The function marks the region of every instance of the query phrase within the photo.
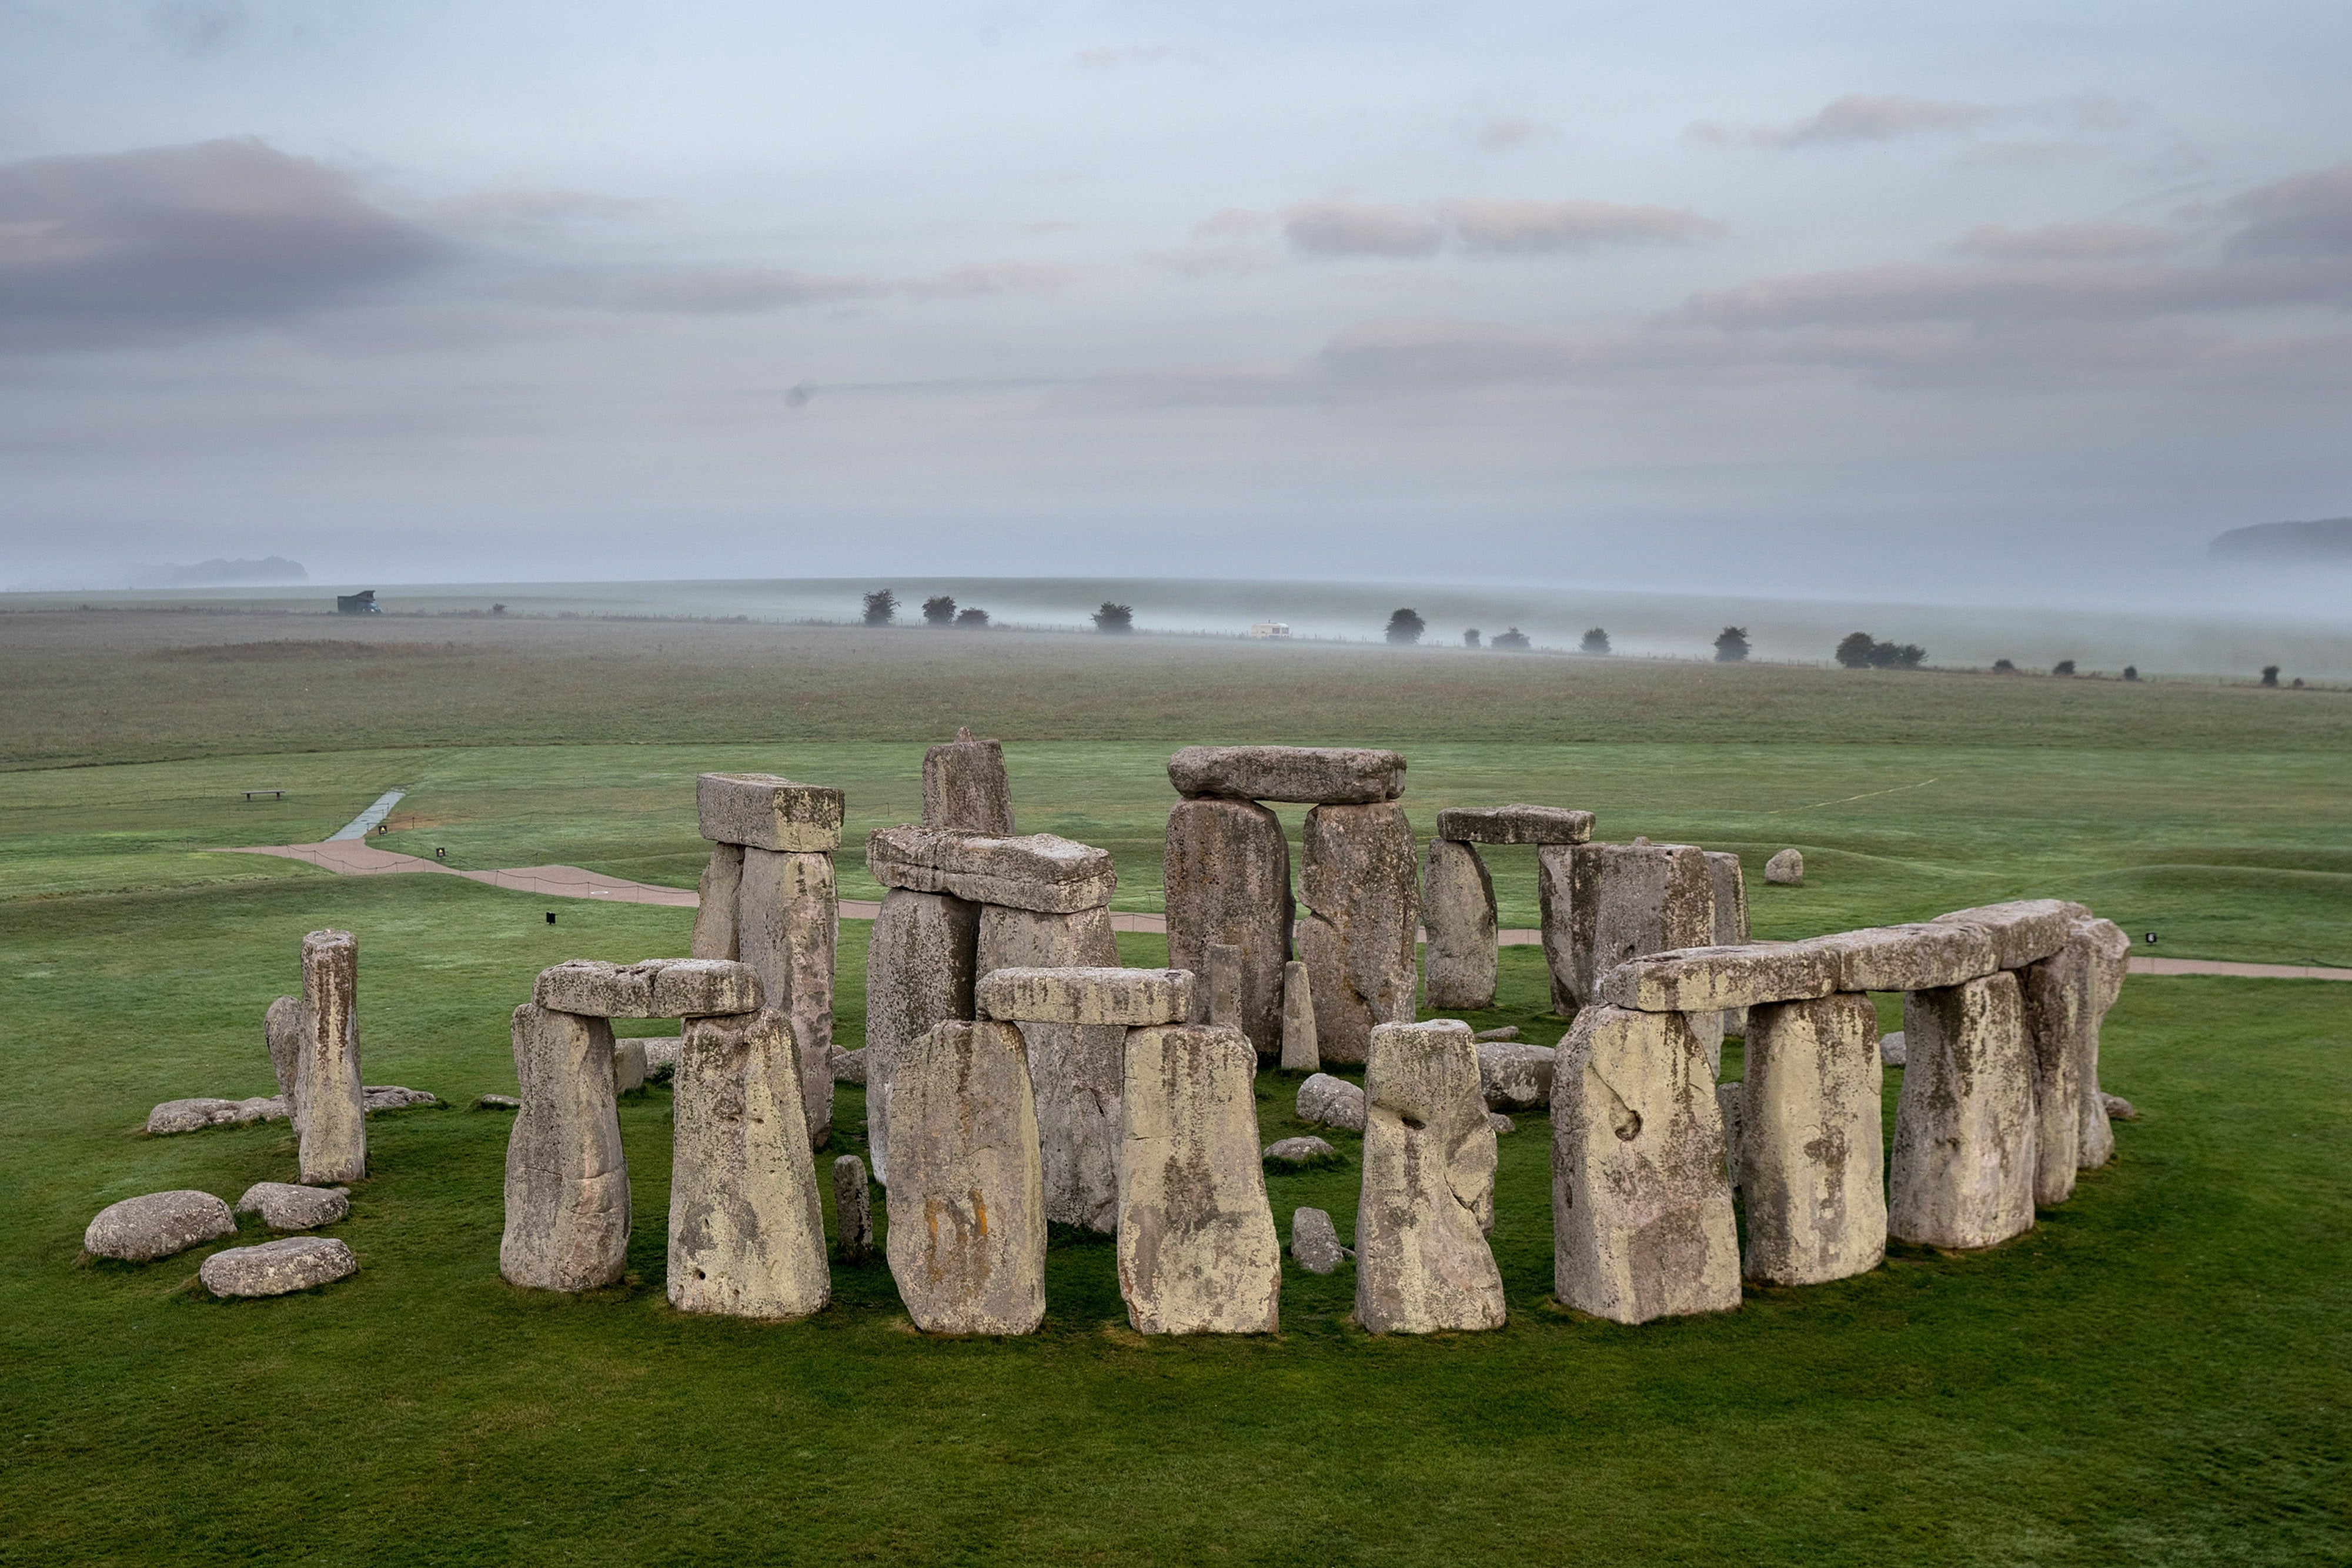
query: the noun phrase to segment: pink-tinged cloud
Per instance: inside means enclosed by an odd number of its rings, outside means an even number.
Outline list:
[[[1608,244],[1681,244],[1721,236],[1725,225],[1685,210],[1646,204],[1628,204],[1594,201],[1556,201],[1462,199],[1440,204],[1438,214],[1468,250],[1510,253],[1580,251]]]
[[[1893,95],[1848,94],[1832,101],[1816,113],[1782,125],[1738,127],[1711,122],[1695,124],[1687,134],[1692,141],[1721,144],[1741,144],[1775,149],[1888,141],[1915,135],[1969,131],[1997,119],[2001,111],[1987,105]]]
[[[1999,260],[2106,260],[2150,256],[2180,245],[2182,237],[2173,231],[2151,225],[2120,222],[2090,221],[2015,228],[1996,225],[1983,225],[1971,229],[1956,248],[1968,255]]]
[[[1286,238],[1295,251],[1321,256],[1425,256],[1436,253],[1443,237],[1438,221],[1427,212],[1413,207],[1320,200],[1293,204],[1279,213]]]

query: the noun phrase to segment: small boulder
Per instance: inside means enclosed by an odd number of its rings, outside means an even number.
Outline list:
[[[1294,1212],[1291,1244],[1291,1255],[1304,1269],[1319,1275],[1329,1275],[1351,1254],[1340,1245],[1332,1219],[1327,1211],[1313,1207],[1301,1207]]]
[[[675,1074],[682,1043],[682,1037],[650,1038],[644,1041],[646,1082],[668,1082]]]
[[[1498,1112],[1489,1112],[1486,1118],[1488,1124],[1498,1135],[1510,1134],[1516,1132],[1516,1122],[1509,1116]]]
[[[437,1097],[429,1092],[394,1085],[363,1087],[362,1093],[364,1110],[370,1113],[439,1103]]]
[[[476,1103],[476,1109],[480,1110],[507,1111],[520,1111],[521,1101],[514,1096],[491,1093],[482,1095]]]
[[[1904,1031],[1897,1030],[1882,1035],[1879,1041],[1879,1051],[1883,1065],[1901,1068],[1906,1065],[1907,1054]]]
[[[1491,1110],[1525,1112],[1549,1106],[1551,1100],[1555,1049],[1511,1041],[1479,1042],[1475,1048],[1485,1105]]]
[[[2139,1113],[2131,1103],[2121,1096],[2102,1092],[2100,1095],[2106,1115],[2112,1120],[2137,1120]]]
[[[1521,1031],[1518,1026],[1504,1026],[1498,1028],[1475,1032],[1473,1036],[1474,1042],[1480,1043],[1517,1041],[1520,1038]]]
[[[202,1243],[234,1234],[237,1228],[228,1205],[210,1193],[181,1188],[127,1199],[108,1207],[93,1218],[85,1232],[85,1249],[94,1256],[140,1263],[163,1258]]]
[[[199,1270],[199,1280],[213,1295],[226,1298],[253,1298],[278,1296],[327,1284],[357,1272],[358,1265],[347,1245],[340,1239],[310,1237],[289,1237],[249,1247],[226,1249],[206,1259]]]
[[[286,1119],[290,1113],[286,1098],[274,1096],[240,1100],[198,1097],[163,1103],[152,1109],[144,1129],[149,1135],[170,1135],[214,1126]]]
[[[632,1039],[617,1040],[614,1048],[614,1067],[616,1093],[625,1094],[642,1090],[646,1081],[647,1066],[644,1040]]]
[[[1361,1133],[1365,1124],[1365,1103],[1363,1092],[1358,1085],[1319,1071],[1301,1083],[1297,1099],[1297,1113],[1301,1121]]]
[[[862,1085],[866,1082],[866,1049],[862,1047],[853,1051],[834,1050],[831,1061],[834,1081],[837,1083],[848,1082]]]
[[[1320,1137],[1306,1135],[1282,1139],[1265,1147],[1263,1152],[1264,1159],[1298,1166],[1335,1161],[1340,1158],[1336,1149]]]
[[[277,1182],[259,1182],[247,1188],[236,1206],[236,1214],[257,1214],[270,1229],[281,1231],[307,1230],[341,1221],[349,1215],[348,1189],[317,1187]]]
[[[1766,863],[1765,875],[1768,883],[1779,885],[1802,886],[1804,877],[1804,865],[1802,854],[1796,848],[1787,848],[1772,855]]]

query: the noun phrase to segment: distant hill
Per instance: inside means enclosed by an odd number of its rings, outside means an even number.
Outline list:
[[[2352,517],[2330,519],[2258,525],[2231,530],[2214,538],[2208,549],[2213,559],[2287,562],[2337,561],[2352,563]]]
[[[131,568],[131,588],[160,588],[299,582],[307,580],[307,570],[300,562],[274,556],[260,559],[212,559],[191,565],[159,565]]]

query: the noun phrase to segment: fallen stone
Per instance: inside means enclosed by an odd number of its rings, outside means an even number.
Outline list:
[[[1485,1235],[1492,1227],[1496,1139],[1480,1094],[1477,1056],[1468,1026],[1453,1019],[1422,1024],[1384,1024],[1373,1030],[1366,1069],[1368,1106],[1357,1228],[1357,1322],[1371,1333],[1423,1333],[1500,1328],[1507,1320],[1502,1283]]]
[[[1874,1049],[1878,1031],[1874,1007],[1864,995],[1843,994],[1753,1007],[1746,1045],[1746,1076],[1738,1144],[1746,1228],[1743,1265],[1748,1278],[1773,1285],[1811,1284],[1866,1272],[1882,1261],[1887,1230],[1882,1148],[1882,1067]]]
[[[1703,1043],[1683,1014],[1636,1012],[1597,1005],[1582,1012],[1560,1049],[1552,1104],[1556,1295],[1564,1305],[1620,1322],[1737,1309],[1740,1300],[1740,1262],[1727,1167],[1727,1144]]]
[[[1571,845],[1590,841],[1595,820],[1592,812],[1533,805],[1518,804],[1486,808],[1454,808],[1438,812],[1436,836],[1443,841],[1495,845]]]
[[[874,1245],[870,1189],[866,1165],[856,1155],[837,1156],[832,1166],[839,1252],[845,1262],[860,1263],[873,1256]]]
[[[236,1124],[287,1118],[291,1111],[285,1100],[278,1097],[258,1097],[244,1100],[193,1098],[167,1102],[153,1107],[144,1127],[147,1134],[159,1136],[186,1133],[217,1125]]]
[[[951,1021],[939,1024],[908,1048],[894,1067],[887,1249],[890,1270],[914,1324],[928,1333],[1002,1334],[1032,1333],[1043,1320],[1047,1230],[1036,1119],[1021,1034],[1011,1023]]]
[[[765,1004],[785,1017],[793,1040],[802,1086],[803,1115],[814,1147],[829,1141],[833,1106],[832,1043],[838,905],[835,865],[830,853],[782,852],[747,848],[740,899],[740,948],[743,964],[758,977]]]
[[[1603,1004],[1634,1010],[1698,1012],[1823,998],[1837,990],[1837,965],[1834,954],[1803,944],[1695,948],[1664,952],[1620,964],[1601,977],[1598,994]]]
[[[1879,1052],[1883,1065],[1903,1068],[1906,1065],[1907,1056],[1906,1039],[1902,1030],[1883,1034],[1879,1041]]]
[[[887,1186],[891,1180],[887,1154],[889,1110],[896,1061],[912,1044],[942,1020],[972,1017],[980,911],[977,905],[953,896],[894,889],[886,894],[871,930],[866,969],[866,1108],[868,1152],[873,1177]]]
[[[1772,855],[1767,862],[1765,873],[1767,882],[1775,885],[1802,886],[1804,875],[1804,863],[1801,852],[1793,848],[1787,848]]]
[[[886,887],[950,894],[982,904],[1048,914],[1065,914],[1108,906],[1116,886],[1116,875],[1108,852],[1047,834],[1002,838],[905,825],[877,830],[868,837],[867,872]]]
[[[1308,1272],[1327,1276],[1335,1272],[1340,1263],[1351,1254],[1340,1245],[1332,1218],[1327,1211],[1313,1207],[1299,1207],[1293,1212],[1291,1254]]]
[[[1170,812],[1162,853],[1170,967],[1207,977],[1207,946],[1225,943],[1239,949],[1241,997],[1237,1024],[1264,1055],[1279,1050],[1285,967],[1292,956],[1293,901],[1288,845],[1282,825],[1271,810],[1250,801],[1222,799],[1181,800]],[[1205,1009],[1208,998],[1195,998]]]
[[[1318,1071],[1302,1082],[1297,1096],[1296,1111],[1299,1119],[1313,1124],[1321,1124],[1360,1133],[1365,1129],[1364,1092],[1353,1083]]]
[[[265,1040],[279,1093],[290,1105],[299,1075],[304,1030],[302,1004],[299,997],[278,997],[267,1009],[264,1021]]]
[[[1504,1026],[1499,1028],[1474,1032],[1473,1040],[1479,1043],[1517,1041],[1522,1032],[1517,1026]]]
[[[2005,970],[2018,969],[2055,954],[2065,942],[2074,921],[2089,914],[2082,905],[2053,899],[2012,902],[1962,910],[1938,916],[1930,924],[1970,926],[1983,931],[1991,940],[1998,967]]]
[[[2003,972],[1958,987],[1910,993],[1905,1006],[1907,1061],[1899,1099],[1890,1171],[1889,1235],[1906,1241],[1953,1249],[1990,1247],[2031,1228],[2034,1221],[2033,1067],[2022,1031],[2021,994],[2016,976]]]
[[[1551,1103],[1556,1050],[1516,1041],[1479,1041],[1473,1036],[1482,1094],[1487,1109],[1498,1111],[1528,1111],[1548,1107]]]
[[[362,1091],[362,1103],[368,1114],[441,1103],[437,1097],[430,1092],[395,1085],[365,1086]]]
[[[1108,1232],[1116,1228],[1120,1079],[1127,1029],[1122,1023],[1021,1022],[1039,1130],[1047,1219]],[[1118,973],[1117,944],[1108,910],[1097,908],[1061,915],[988,906],[980,915],[977,965],[983,980],[992,973],[1069,969]]]
[[[150,1261],[236,1233],[236,1227],[228,1205],[210,1193],[181,1188],[122,1200],[100,1211],[85,1229],[84,1247],[91,1256],[137,1262]]]
[[[772,775],[709,773],[697,777],[697,799],[701,836],[707,840],[781,852],[830,852],[840,846],[845,797],[840,789],[796,783]]]
[[[199,1270],[200,1282],[215,1296],[232,1299],[268,1298],[322,1286],[358,1272],[358,1266],[348,1246],[341,1239],[311,1237],[289,1237],[252,1246],[226,1249],[205,1259]]]
[[[975,998],[981,1016],[1005,1021],[1138,1027],[1185,1021],[1192,1010],[1196,977],[1181,969],[1141,969],[1109,967],[1004,967],[983,973],[976,986]]]
[[[1132,1329],[1149,1334],[1276,1333],[1278,1328],[1281,1246],[1270,1207],[1256,1136],[1255,1049],[1239,1030],[1227,1026],[1164,1026],[1130,1030],[1126,1048],[1117,1227],[1118,1278]]]
[[[1487,1124],[1497,1135],[1508,1134],[1516,1131],[1516,1123],[1509,1115],[1497,1112],[1489,1112],[1486,1117]]]
[[[1356,804],[1391,800],[1402,794],[1406,762],[1399,753],[1376,749],[1247,746],[1184,747],[1170,757],[1169,776],[1178,792],[1188,797],[1218,796],[1249,800],[1327,804]]]
[[[2000,968],[1989,932],[1970,925],[1926,923],[1867,928],[1813,938],[1798,946],[1827,954],[1835,962],[1836,989],[1843,992],[1898,991],[1941,988],[1988,976]]]
[[[1496,911],[1491,874],[1471,845],[1441,837],[1431,841],[1426,850],[1421,893],[1421,918],[1427,938],[1423,962],[1425,1006],[1433,1010],[1479,1010],[1494,1005],[1497,976]]]
[[[751,1016],[698,1017],[688,1022],[677,1069],[667,1249],[667,1297],[678,1311],[772,1320],[803,1318],[829,1305],[831,1291],[821,1206],[802,1102],[800,1068],[790,1021],[772,1007]]]
[[[2078,923],[2076,929],[2091,939],[2097,985],[2095,1013],[2101,1023],[2118,998],[2127,969],[2130,940],[2113,921],[2093,918]],[[2115,1144],[2108,1116],[2101,1113],[2104,1103],[2097,1077],[2098,1044],[2095,1028],[2089,1043],[2082,1101],[2083,1119],[2077,1134],[2077,1157],[2079,1168],[2099,1168],[2112,1157]]]
[[[366,1175],[366,1134],[356,1012],[357,944],[348,931],[322,930],[307,934],[302,944],[302,1036],[292,1117],[298,1137],[299,1175],[305,1185],[322,1185],[359,1179]]]
[[[736,1015],[758,1011],[764,1003],[760,977],[746,965],[723,960],[654,959],[625,966],[576,958],[542,970],[533,987],[533,1003],[548,1010],[596,1018],[658,1019]]]
[[[488,1093],[479,1097],[476,1103],[476,1109],[493,1111],[520,1111],[522,1103],[518,1097],[494,1093]]]
[[[1007,770],[999,741],[973,739],[969,729],[961,729],[956,741],[929,748],[924,760],[922,825],[1001,837],[1013,837],[1016,832]]]
[[[836,1083],[849,1082],[863,1085],[866,1081],[866,1052],[865,1047],[845,1051],[836,1048],[832,1056],[833,1075]]]
[[[2121,1096],[2111,1093],[2102,1093],[2099,1098],[2105,1114],[2111,1119],[2130,1121],[2138,1119],[2139,1113],[2132,1103]]]
[[[739,904],[745,852],[743,844],[717,843],[700,878],[698,906],[690,940],[689,955],[697,959],[740,960]]]
[[[501,1276],[517,1286],[566,1291],[590,1291],[615,1282],[625,1270],[631,1218],[627,1168],[619,1132],[612,1064],[614,1043],[607,1019],[551,1009],[531,1002],[515,1009],[512,1020],[513,1051],[522,1104],[510,1135],[505,1171],[505,1223],[499,1253]]]
[[[1335,1160],[1340,1157],[1333,1146],[1319,1137],[1307,1135],[1286,1138],[1268,1145],[1262,1151],[1264,1158],[1298,1165]]]
[[[235,1207],[236,1214],[257,1214],[270,1229],[283,1231],[307,1230],[341,1221],[349,1215],[348,1192],[342,1188],[322,1188],[277,1182],[260,1182],[248,1186]]]
[[[1285,1071],[1319,1071],[1320,1061],[1310,979],[1305,963],[1295,961],[1285,964],[1280,1068]]]
[[[614,1069],[616,1093],[625,1094],[639,1091],[644,1087],[646,1077],[646,1062],[644,1042],[636,1040],[616,1040],[614,1059]]]
[[[1419,919],[1419,877],[1412,833],[1401,806],[1388,803],[1316,806],[1306,817],[1302,889],[1310,912],[1299,923],[1300,956],[1308,967],[1316,1009],[1318,1056],[1324,1063],[1362,1061],[1373,1026],[1413,1019],[1418,986],[1415,938]]]

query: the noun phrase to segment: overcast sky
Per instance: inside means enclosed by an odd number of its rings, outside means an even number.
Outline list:
[[[2194,559],[2227,527],[2351,513],[2352,5],[2162,0],[1895,5],[890,5],[0,0],[0,584],[132,562],[289,554],[322,577],[434,580],[859,573],[1277,575],[2045,595]]]

